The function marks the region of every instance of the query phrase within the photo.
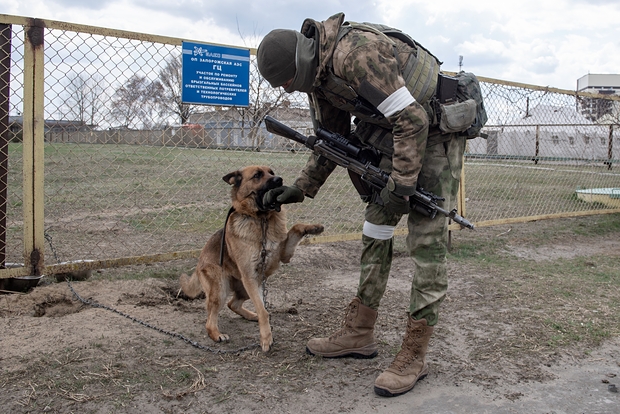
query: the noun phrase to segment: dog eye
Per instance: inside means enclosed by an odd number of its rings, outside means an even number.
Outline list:
[[[255,179],[259,179],[263,176],[263,172],[262,171],[258,171],[258,173],[257,171],[253,177]]]

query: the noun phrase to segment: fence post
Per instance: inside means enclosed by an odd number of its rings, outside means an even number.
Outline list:
[[[457,194],[457,210],[461,216],[466,217],[466,207],[465,184],[465,162],[466,158],[464,153],[462,159],[462,165],[460,175],[460,183],[459,188]],[[452,246],[452,230],[448,230],[448,250],[451,250]],[[466,148],[470,144],[466,142]]]
[[[608,168],[608,170],[612,170],[613,154],[613,137],[614,125],[612,124],[610,126],[609,124],[609,129],[608,150],[608,161],[604,164],[607,164]]]
[[[24,265],[31,270],[31,275],[41,275],[44,267],[44,190],[43,186],[44,172],[44,33],[45,23],[39,19],[29,19],[29,24],[25,26],[24,53],[24,99],[23,122],[23,184],[24,198],[23,202],[24,224]]]
[[[540,125],[536,125],[536,134],[535,151],[535,155],[533,160],[536,166],[538,163],[539,154],[540,140]]]
[[[12,32],[12,25],[6,24],[0,24],[0,268],[5,268],[6,256],[6,232],[8,197],[8,146],[10,141],[9,120],[10,102],[9,104],[10,82],[11,52]]]

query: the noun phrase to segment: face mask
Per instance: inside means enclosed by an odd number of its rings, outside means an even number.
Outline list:
[[[316,75],[318,60],[316,53],[315,43],[314,39],[308,38],[300,33],[297,33],[296,62],[296,72],[292,82],[285,90],[287,93],[291,93],[295,91],[310,93],[314,89],[313,84]]]

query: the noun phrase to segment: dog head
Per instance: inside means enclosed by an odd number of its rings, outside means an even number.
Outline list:
[[[264,194],[271,189],[282,186],[283,182],[282,178],[276,175],[269,166],[253,165],[229,173],[222,177],[224,181],[233,186],[231,193],[233,206],[236,211],[247,214],[254,214],[260,211],[266,211],[262,201]]]

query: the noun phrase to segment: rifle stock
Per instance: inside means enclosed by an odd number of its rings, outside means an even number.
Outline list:
[[[362,149],[354,145],[341,135],[319,128],[316,136],[307,137],[284,124],[269,116],[265,116],[264,121],[268,131],[302,144],[311,150],[317,155],[326,159],[359,175],[361,179],[380,192],[387,185],[389,174],[375,166],[370,161],[360,160]],[[414,210],[431,218],[435,217],[438,212],[462,226],[474,230],[474,225],[463,217],[457,214],[457,209],[448,211],[437,205],[437,201],[443,201],[444,199],[419,187],[415,194],[410,197],[411,205]]]
[[[264,120],[266,127],[268,131],[277,135],[287,138],[304,145],[313,150],[313,145],[308,145],[308,137],[300,133],[284,124],[269,116],[265,116]]]

